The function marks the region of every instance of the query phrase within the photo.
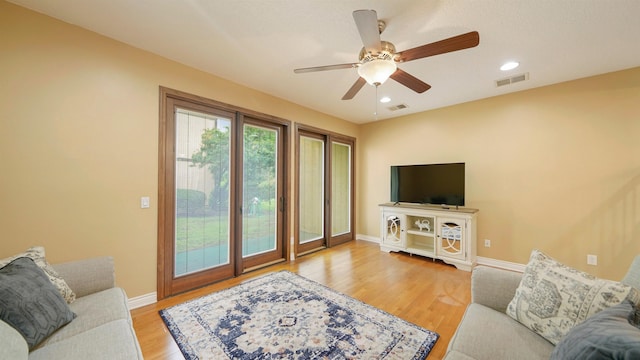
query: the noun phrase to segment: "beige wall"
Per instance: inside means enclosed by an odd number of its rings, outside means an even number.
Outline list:
[[[379,237],[379,204],[389,200],[389,166],[393,164],[408,164],[466,162],[466,206],[480,209],[478,217],[478,256],[525,264],[531,250],[536,247],[564,262],[597,275],[614,279],[622,278],[634,255],[640,254],[640,68],[628,70],[473,102],[395,119],[368,124],[360,128],[358,166],[359,220],[358,233]],[[597,254],[599,263],[596,267],[586,265],[586,254]],[[490,249],[483,247],[484,239],[492,240]]]
[[[115,256],[118,282],[131,297],[155,292],[156,274],[158,119],[158,87],[165,86],[357,138],[357,233],[378,237],[378,204],[389,200],[388,165],[461,161],[467,162],[467,206],[479,208],[478,240],[492,239],[492,248],[478,247],[480,256],[525,264],[531,248],[539,248],[567,263],[605,277],[620,278],[634,254],[640,253],[640,88],[640,68],[504,96],[361,126],[330,117],[190,68],[16,6],[0,1],[0,178],[0,259],[34,245],[45,245],[49,260],[57,262],[97,255]],[[139,209],[139,196],[151,196],[151,210]],[[599,255],[598,267],[584,265],[587,253]]]
[[[159,86],[163,86],[355,137],[357,125],[325,115],[207,74],[0,0],[0,167],[0,259],[35,245],[44,245],[51,263],[91,256],[112,255],[115,259],[118,284],[124,287],[130,298],[156,291],[156,266]],[[140,196],[151,196],[151,209],[140,209]]]

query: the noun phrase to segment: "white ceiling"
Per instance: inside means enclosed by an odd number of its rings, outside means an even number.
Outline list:
[[[376,102],[379,120],[618,70],[640,66],[640,0],[208,0],[9,0],[14,3],[246,86],[355,123],[375,121]],[[358,76],[355,68],[294,75],[294,68],[357,62],[362,43],[351,13],[358,9],[374,9],[388,25],[381,38],[394,44],[399,51],[475,30],[481,35],[479,47],[403,63],[401,68],[432,86],[429,91],[419,95],[392,80],[378,87],[378,97],[389,96],[392,100],[387,104],[377,104],[375,87],[367,85],[351,101],[340,100]],[[529,72],[529,80],[498,88],[495,80]],[[499,65],[508,60],[520,61],[521,67],[507,72],[499,71]],[[405,103],[409,108],[392,112],[387,107]]]

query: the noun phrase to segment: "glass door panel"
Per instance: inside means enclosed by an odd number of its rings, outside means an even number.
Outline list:
[[[353,205],[354,200],[353,189],[353,157],[354,139],[344,136],[323,133],[317,129],[298,127],[297,146],[296,150],[298,155],[296,193],[298,210],[296,214],[296,233],[295,242],[297,256],[316,250],[340,244],[352,240],[354,224],[353,217],[354,210]]]
[[[325,143],[323,139],[306,136],[299,136],[299,190],[298,195],[299,211],[298,244],[307,246],[301,246],[298,250],[305,251],[325,245],[325,208],[324,204],[325,194]]]
[[[230,197],[229,186],[230,133],[231,119],[179,108],[175,112],[175,193],[174,276],[179,277],[230,263],[230,239],[229,235],[230,221],[229,201]]]
[[[332,237],[351,232],[351,145],[334,142],[332,144],[332,159],[331,164],[332,168],[331,175],[331,235]]]
[[[243,191],[242,214],[242,257],[248,257],[276,250],[277,246],[278,194],[277,188],[278,150],[278,134],[276,130],[252,125],[245,125],[243,136]]]
[[[161,87],[161,106],[159,135],[158,230],[158,298],[160,299],[241,274],[246,271],[284,261],[288,255],[286,222],[287,216],[286,198],[289,139],[288,132],[289,122],[278,118],[251,117],[238,110],[223,109],[218,102]]]

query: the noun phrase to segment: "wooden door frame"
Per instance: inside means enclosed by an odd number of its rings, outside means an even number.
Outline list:
[[[297,123],[295,127],[296,150],[295,173],[296,178],[295,183],[295,188],[296,210],[294,214],[294,244],[293,255],[298,256],[310,252],[337,245],[353,240],[355,237],[355,219],[356,215],[355,202],[356,177],[355,170],[355,153],[356,139],[352,137],[311,126]],[[325,247],[299,252],[299,230],[300,192],[299,177],[300,171],[299,160],[299,140],[302,133],[314,134],[325,139],[325,172],[324,176],[325,186],[325,210],[323,216],[325,217],[324,228],[326,242]],[[331,211],[330,207],[331,195],[331,188],[330,184],[331,176],[331,144],[335,142],[351,145],[351,151],[350,167],[351,175],[351,185],[350,200],[351,204],[350,215],[350,232],[336,237],[331,237]]]
[[[350,193],[350,232],[336,236],[331,236],[331,221],[327,226],[329,247],[341,244],[353,240],[355,237],[355,189],[356,185],[355,178],[355,139],[353,138],[342,135],[335,134],[330,136],[328,140],[329,150],[328,154],[331,155],[332,145],[334,142],[351,146],[350,167],[351,182],[350,186],[351,190]],[[332,186],[329,186],[327,195],[328,199],[332,199]],[[328,172],[327,181],[331,182],[332,172],[330,166],[329,167]],[[331,216],[330,212],[327,216]]]
[[[294,224],[294,238],[295,236],[294,247],[296,256],[323,249],[327,247],[329,242],[327,231],[327,227],[326,220],[328,212],[326,203],[327,195],[325,191],[327,188],[326,183],[328,179],[327,168],[327,144],[328,140],[326,135],[308,131],[300,126],[296,126],[296,168],[295,173],[296,175],[295,188],[296,208]],[[323,238],[318,240],[313,240],[313,242],[304,244],[300,244],[300,214],[301,210],[300,181],[300,160],[301,142],[300,140],[302,136],[323,141],[323,154],[324,160],[322,164],[323,168],[323,197],[322,201],[324,210],[322,214],[323,220]],[[312,244],[322,239],[322,244]]]
[[[272,264],[285,261],[289,258],[288,245],[289,243],[285,227],[288,222],[286,218],[285,203],[288,179],[289,174],[287,157],[288,151],[288,136],[286,136],[287,127],[285,123],[277,122],[272,119],[268,120],[254,116],[240,114],[239,116],[237,136],[238,152],[237,156],[242,158],[243,148],[244,125],[247,124],[258,127],[277,129],[279,134],[278,143],[278,150],[283,152],[282,160],[277,163],[277,176],[282,176],[282,183],[278,187],[277,191],[278,195],[277,214],[277,238],[282,240],[276,244],[277,250],[281,251],[282,256],[278,258],[274,258],[271,254],[260,254],[249,257],[245,259],[242,253],[241,241],[236,241],[235,273],[239,274],[265,266],[262,264]],[[243,209],[237,208],[236,213],[239,219],[235,225],[236,234],[242,234]],[[235,193],[235,203],[242,204],[243,197],[241,191]],[[243,171],[241,165],[237,171],[238,179],[236,180],[238,185],[243,179]]]
[[[173,269],[165,266],[169,257],[173,257],[173,249],[169,248],[165,235],[173,232],[173,218],[174,205],[171,201],[167,202],[168,196],[174,192],[168,187],[170,178],[167,173],[168,166],[167,162],[171,154],[167,152],[167,145],[173,141],[174,132],[167,129],[167,109],[170,99],[188,102],[188,103],[232,113],[250,117],[279,124],[283,127],[282,135],[283,147],[283,163],[284,169],[282,231],[283,252],[284,256],[283,261],[290,258],[291,250],[289,244],[290,229],[289,222],[289,205],[288,196],[290,192],[290,156],[289,147],[291,131],[291,122],[287,120],[231,105],[166,87],[160,86],[159,90],[158,171],[158,207],[157,246],[157,300],[162,299],[190,289],[200,280],[199,274],[186,275],[184,285],[176,287],[171,285],[173,278]],[[230,178],[231,203],[235,203],[234,198],[236,179]],[[236,159],[233,154],[230,160],[231,173],[235,174]],[[230,260],[234,262],[236,256],[234,247],[230,246]],[[230,224],[230,237],[235,235],[235,224]],[[230,204],[230,211],[237,213],[236,204]],[[232,136],[230,145],[234,148],[236,139]],[[239,123],[234,116],[232,127]],[[246,271],[251,269],[242,269]]]

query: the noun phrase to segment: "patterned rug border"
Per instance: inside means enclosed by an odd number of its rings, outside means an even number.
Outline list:
[[[275,277],[280,277],[293,285],[300,286],[299,284],[295,284],[292,279],[296,279],[300,281],[310,283],[331,293],[337,296],[344,297],[353,302],[357,303],[361,306],[369,311],[373,311],[392,318],[399,322],[420,332],[424,332],[428,335],[421,344],[420,349],[412,358],[414,360],[425,359],[432,350],[440,336],[439,334],[431,330],[424,328],[404,319],[352,297],[318,282],[287,270],[279,270],[249,279],[231,287],[223,289],[159,310],[160,315],[179,348],[181,352],[187,360],[194,360],[199,359],[198,355],[192,352],[186,336],[182,333],[178,325],[173,319],[169,313],[173,309],[185,306],[189,306],[206,298],[216,295],[220,295],[228,292],[232,293],[242,287],[249,286],[256,282],[263,282],[269,278]]]

